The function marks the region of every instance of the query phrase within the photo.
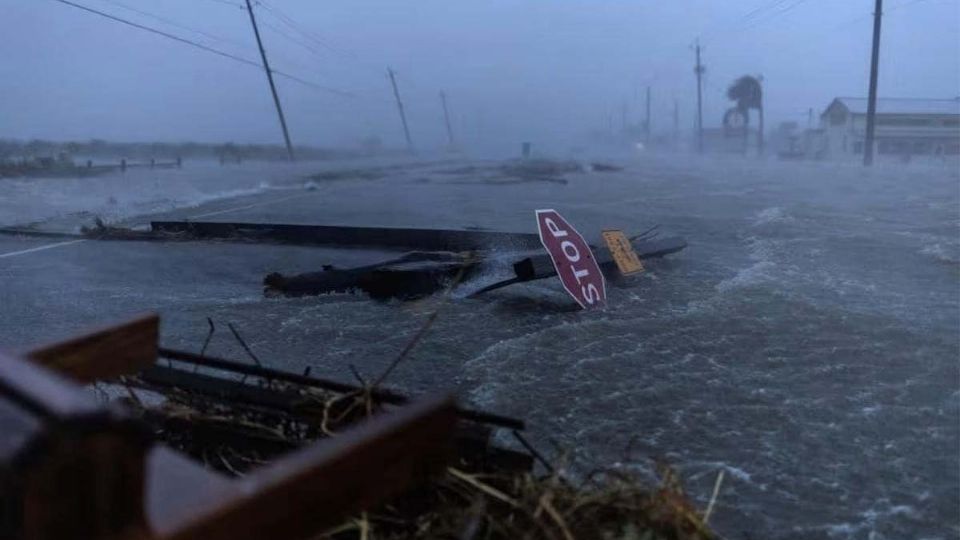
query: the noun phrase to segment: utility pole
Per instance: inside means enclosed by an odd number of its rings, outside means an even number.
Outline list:
[[[448,137],[449,144],[451,147],[454,146],[454,138],[450,122],[445,91],[440,91],[440,97],[444,114],[445,124]],[[409,145],[409,139],[408,142]]]
[[[628,106],[626,101],[623,101],[621,108],[621,131],[626,134],[627,128],[627,114]]]
[[[757,79],[759,84],[761,84],[759,105],[758,109],[759,117],[758,144],[758,155],[762,157],[764,154],[765,143],[764,136],[764,116],[763,93],[762,86],[763,78],[761,74]]]
[[[413,145],[409,131],[403,104],[400,97],[396,82],[394,73],[392,69],[388,67],[388,72],[397,104],[402,123],[407,144],[408,150],[413,151]]]
[[[875,121],[877,94],[879,50],[881,28],[882,6],[882,0],[875,0],[875,4],[870,74],[868,104],[863,164],[866,166],[871,166],[873,162],[873,158],[875,127]]]
[[[675,96],[673,102],[673,119],[674,141],[675,145],[679,143],[680,136],[679,135],[680,131],[679,122],[679,113],[678,102]]]
[[[698,37],[696,44],[696,59],[695,72],[697,80],[697,137],[698,151],[701,155],[704,150],[702,108],[702,75],[705,71],[705,67],[701,63],[701,48]]]
[[[294,161],[294,153],[287,126],[272,74],[264,49],[250,0],[246,0],[246,5],[253,28],[257,43],[269,84],[281,126],[289,159]]]
[[[651,87],[647,85],[646,90],[646,119],[645,123],[646,141],[648,145],[651,137]]]

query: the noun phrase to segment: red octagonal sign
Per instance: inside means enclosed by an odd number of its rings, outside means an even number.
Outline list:
[[[565,289],[584,310],[605,307],[606,298],[604,277],[586,241],[557,211],[550,209],[536,210],[540,240],[550,255],[558,275]]]

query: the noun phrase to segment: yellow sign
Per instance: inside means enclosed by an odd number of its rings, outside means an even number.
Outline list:
[[[626,276],[641,272],[645,269],[644,268],[629,240],[621,230],[604,230],[602,233],[603,238],[617,265],[622,275]]]

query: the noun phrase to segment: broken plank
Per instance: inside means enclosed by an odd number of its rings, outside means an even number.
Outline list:
[[[161,536],[173,540],[228,540],[270,538],[309,538],[328,527],[399,492],[426,473],[441,470],[445,464],[456,419],[454,401],[447,396],[421,401],[368,421],[333,438],[303,449],[238,481],[238,489],[234,494],[195,508],[194,514],[180,518],[179,522],[159,524]]]
[[[666,237],[649,240],[635,241],[631,243],[638,257],[642,259],[662,257],[666,255],[680,251],[686,247],[686,241],[680,237]],[[514,271],[519,281],[527,281],[547,278],[556,275],[556,269],[550,257],[544,254],[525,258],[514,264]],[[607,248],[598,248],[591,246],[595,259],[605,273],[616,270],[616,263]]]
[[[530,250],[540,248],[539,236],[535,234],[463,230],[308,225],[286,224],[198,222],[186,221],[152,221],[151,228],[154,233],[175,234],[200,239],[240,240],[310,245],[325,245],[355,247],[370,247],[440,251],[468,251],[488,249]]]
[[[138,372],[155,363],[159,330],[159,317],[155,314],[147,314],[117,325],[108,326],[76,337],[35,348],[26,355],[35,362],[70,378],[76,382],[84,384]]]
[[[341,382],[293,373],[201,355],[185,351],[180,351],[161,347],[157,350],[160,357],[186,362],[201,366],[244,375],[320,388],[342,393],[361,392],[362,387]],[[458,415],[464,419],[520,430],[524,430],[524,422],[518,419],[487,412],[458,408]],[[409,402],[411,398],[399,393],[378,387],[370,389],[371,399],[389,404],[404,404]],[[183,384],[189,384],[185,378]]]

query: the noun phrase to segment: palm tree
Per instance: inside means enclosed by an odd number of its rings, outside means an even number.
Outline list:
[[[754,108],[758,110],[759,116],[758,152],[762,155],[764,146],[763,135],[764,116],[763,112],[761,78],[746,75],[739,78],[731,84],[727,91],[727,95],[730,100],[735,101],[739,110],[743,113],[745,121],[744,130],[744,153],[746,153],[749,121],[749,109]]]

